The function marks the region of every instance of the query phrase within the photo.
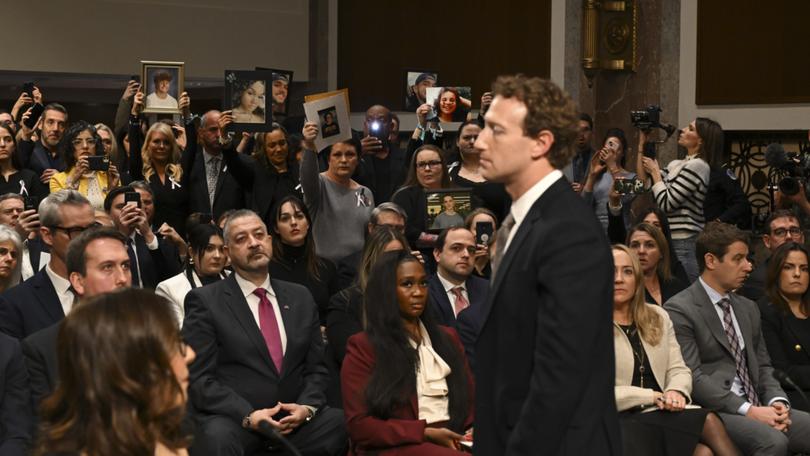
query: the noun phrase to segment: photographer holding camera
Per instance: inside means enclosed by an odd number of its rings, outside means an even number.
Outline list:
[[[623,181],[630,183],[635,180],[636,175],[624,168],[627,145],[627,141],[623,130],[616,128],[611,128],[606,133],[602,149],[591,157],[589,171],[580,195],[590,204],[603,227],[607,231],[608,223],[608,202],[611,191],[615,185]],[[618,207],[613,207],[613,211],[620,211],[624,214],[625,228],[629,225],[630,219],[629,208],[636,194],[632,191],[626,191],[623,186],[618,191],[622,196]]]
[[[664,170],[660,169],[658,162],[650,153],[650,148],[646,146],[650,128],[640,128],[639,143],[637,159],[637,171],[640,178],[645,182],[648,176],[652,179],[652,192],[657,205],[666,213],[670,223],[675,253],[685,268],[690,281],[694,281],[698,275],[698,267],[695,255],[695,244],[697,235],[702,231],[705,223],[704,206],[710,179],[711,166],[720,166],[723,144],[723,132],[721,127],[715,120],[699,117],[681,130],[678,139],[678,145],[686,148],[687,154],[684,159],[671,161]]]

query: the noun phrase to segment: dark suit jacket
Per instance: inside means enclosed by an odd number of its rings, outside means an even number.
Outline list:
[[[263,337],[233,273],[227,279],[190,291],[185,300],[185,316],[182,332],[185,340],[196,352],[196,359],[190,366],[189,397],[197,413],[224,415],[240,423],[245,416],[256,409],[274,407],[278,402],[295,403],[321,408],[325,403],[325,393],[328,383],[328,375],[324,360],[324,352],[317,307],[309,291],[302,285],[271,279],[271,285],[277,297],[287,338],[287,345],[280,374],[272,361]]]
[[[370,451],[373,455],[375,450],[383,450],[402,445],[413,444],[421,444],[424,440],[425,421],[419,419],[418,401],[416,390],[410,395],[408,404],[394,411],[390,418],[386,420],[371,416],[363,393],[371,377],[375,363],[375,353],[366,333],[362,332],[349,337],[347,352],[341,372],[341,381],[344,410],[348,430],[352,444],[352,454],[367,454],[363,451]],[[458,350],[463,350],[454,331],[448,328],[443,328]],[[471,426],[474,420],[474,404],[471,399],[465,428]],[[472,376],[468,369],[468,387],[471,395],[474,390]]]
[[[800,320],[791,314],[788,314],[771,304],[766,295],[758,303],[761,314],[762,332],[774,369],[783,370],[797,386],[807,394],[810,394],[810,341],[810,321]],[[810,411],[810,406],[790,385],[782,384],[783,387],[788,394],[793,407],[806,411]]]
[[[612,326],[613,261],[604,231],[591,210],[573,190],[565,178],[560,178],[546,190],[534,204],[516,232],[498,268],[489,297],[489,311],[477,343],[475,452],[486,455],[619,455],[621,448],[614,393],[615,369]]]
[[[686,363],[693,373],[693,400],[704,407],[735,415],[746,399],[733,393],[730,389],[737,371],[734,358],[720,318],[701,283],[698,279],[689,287],[669,300],[664,307],[669,313]],[[744,342],[749,374],[761,402],[766,404],[775,397],[787,397],[773,376],[773,370],[762,333],[760,314],[756,304],[746,298],[730,293],[731,306],[740,328]]]
[[[143,237],[139,233],[136,237],[136,245],[139,267],[139,273],[143,284],[143,288],[154,290],[159,283],[172,277],[181,272],[181,267],[176,248],[172,243],[158,236],[158,249],[154,250],[149,250]]]
[[[36,173],[38,177],[47,169],[56,169],[60,172],[67,169],[61,154],[57,154],[52,163],[50,157],[50,153],[40,141],[35,142],[27,141],[20,141],[19,145],[21,162],[24,167],[32,170]]]
[[[18,341],[10,337],[0,334],[0,455],[7,456],[22,456],[28,454],[27,448],[31,441],[31,422],[28,377],[22,357]]]
[[[485,317],[488,312],[486,308],[489,289],[489,282],[476,276],[470,276],[465,283],[470,305],[456,316],[453,309],[453,305],[449,299],[438,276],[434,274],[429,280],[429,307],[436,318],[438,323],[445,326],[451,327],[457,331],[463,345],[467,359],[471,367],[475,369],[475,344],[478,338]]]
[[[44,268],[26,281],[0,294],[0,331],[18,339],[22,339],[39,330],[53,325],[64,319],[64,313],[54,287]]]
[[[58,334],[61,326],[61,322],[36,332],[27,337],[21,342],[22,350],[25,360],[25,365],[30,380],[31,400],[33,415],[36,416],[39,405],[43,399],[54,391],[58,378],[57,345]]]
[[[213,211],[209,202],[205,160],[202,147],[198,147],[197,155],[193,165],[189,182],[191,191],[189,197],[190,212],[212,213],[215,221],[227,210],[246,207],[244,189],[232,174],[224,159],[220,162],[220,169],[214,194]],[[239,160],[247,161],[248,159],[240,154]],[[178,227],[184,231],[186,227]]]

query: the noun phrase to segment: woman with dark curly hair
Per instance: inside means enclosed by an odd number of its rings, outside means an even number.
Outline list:
[[[135,455],[187,455],[189,440],[181,426],[186,410],[188,379],[188,365],[196,358],[193,349],[183,343],[170,306],[166,300],[142,289],[127,289],[101,295],[77,306],[63,322],[58,337],[58,360],[59,380],[54,393],[43,402],[40,437],[35,454],[80,454],[84,456]]]
[[[49,183],[51,193],[66,189],[76,190],[88,199],[96,210],[103,210],[104,199],[111,189],[117,187],[120,183],[118,170],[105,154],[105,148],[101,138],[97,132],[96,127],[84,121],[78,121],[69,127],[59,143],[59,148],[66,165],[66,171],[58,173],[52,176]],[[107,171],[90,169],[89,156],[102,156],[107,158],[109,166]]]
[[[366,331],[350,337],[341,372],[342,393],[348,431],[351,441],[351,454],[446,455],[459,454],[461,434],[473,424],[474,387],[461,344],[454,330],[436,325],[430,312],[426,312],[428,285],[424,266],[406,250],[384,254],[372,271],[365,293]]]
[[[235,89],[231,100],[232,112],[235,123],[264,123],[266,113],[265,109],[266,91],[265,81],[258,80],[254,81],[237,81],[234,83]]]
[[[462,122],[466,120],[469,112],[470,101],[462,98],[458,90],[454,87],[443,87],[434,102],[434,109],[441,122]]]

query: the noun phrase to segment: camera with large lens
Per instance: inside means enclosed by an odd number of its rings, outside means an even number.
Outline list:
[[[660,114],[663,110],[658,106],[654,105],[650,105],[642,110],[634,110],[630,112],[631,122],[634,127],[646,131],[655,128],[659,128],[665,130],[670,137],[676,129],[673,126],[668,124],[662,124],[660,121]]]
[[[788,196],[796,195],[799,191],[804,189],[810,175],[810,157],[806,154],[802,154],[795,152],[786,152],[781,144],[776,143],[768,144],[765,154],[765,160],[768,165],[777,170],[779,175],[778,186],[779,190],[784,194]]]

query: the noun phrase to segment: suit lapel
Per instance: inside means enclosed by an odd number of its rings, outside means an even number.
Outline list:
[[[272,371],[278,375],[278,371],[272,361],[263,336],[246,300],[233,274],[224,281],[228,284],[224,289],[225,301],[248,336]]]
[[[712,334],[715,338],[733,358],[733,354],[721,320],[702,285],[699,281],[695,281],[693,285],[693,293],[696,297],[695,301],[701,315],[709,327]]]
[[[221,189],[225,180],[227,175],[226,170],[226,164],[223,158],[220,161],[220,168],[215,187],[214,198],[214,202],[215,204],[221,193]]]
[[[55,321],[61,321],[65,316],[58,295],[53,285],[44,268],[35,275],[36,279],[32,282],[34,294],[47,314]]]
[[[434,275],[431,279],[429,285],[429,293],[433,295],[436,303],[437,303],[437,307],[436,311],[443,321],[450,321],[455,320],[455,313],[441,282],[437,275]]]
[[[287,339],[286,350],[284,351],[283,362],[285,364],[291,352],[292,342],[292,336],[296,334],[296,329],[301,327],[292,323],[295,318],[295,311],[291,305],[291,299],[287,293],[287,290],[275,280],[271,279],[271,285],[275,294]],[[282,364],[282,374],[284,371],[284,364]]]

